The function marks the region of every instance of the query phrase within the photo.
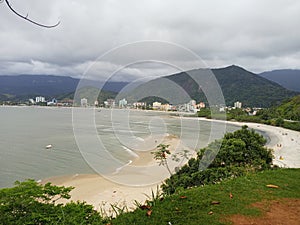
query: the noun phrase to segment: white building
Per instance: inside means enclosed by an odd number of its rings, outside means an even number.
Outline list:
[[[58,102],[57,99],[53,98],[51,101],[47,102],[48,107],[49,106],[53,105],[57,105]]]
[[[161,107],[162,103],[158,102],[153,102],[152,106],[154,110],[159,110]]]
[[[125,98],[119,101],[119,108],[125,108],[127,105],[127,100]]]
[[[242,103],[238,101],[234,103],[234,107],[237,108],[242,108]]]
[[[41,103],[39,102],[43,103],[46,102],[45,99],[45,97],[41,96],[37,96],[35,99],[36,104],[37,103]]]
[[[134,108],[141,108],[146,107],[146,102],[134,102],[133,105]]]
[[[105,107],[110,108],[114,108],[115,106],[115,99],[108,99],[105,101],[104,102]]]
[[[81,101],[81,107],[87,107],[88,106],[88,102],[86,98],[82,98]]]

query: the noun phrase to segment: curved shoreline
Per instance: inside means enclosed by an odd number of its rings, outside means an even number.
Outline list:
[[[284,128],[267,125],[263,124],[246,122],[239,122],[229,121],[215,120],[203,118],[197,118],[198,120],[209,121],[219,122],[223,123],[236,125],[240,126],[247,125],[249,128],[261,131],[267,133],[270,139],[269,143],[265,146],[274,150],[273,155],[274,155],[273,164],[281,167],[290,168],[300,168],[300,132],[295,131]],[[273,139],[276,137],[277,141]]]
[[[147,199],[146,195],[151,196],[152,190],[155,194],[160,183],[135,187],[118,184],[96,174],[92,175],[93,174],[79,174],[75,175],[49,178],[42,181],[44,182],[50,182],[57,185],[70,186],[76,187],[71,193],[73,200],[78,200],[85,201],[89,204],[92,204],[96,210],[104,210],[109,213],[111,209],[111,204],[121,207],[126,205],[130,209],[134,209],[134,200],[142,203]],[[204,118],[186,117],[181,117],[181,119],[187,119],[202,120],[210,122],[217,122],[241,126],[246,125],[250,128],[264,132],[270,137],[270,141],[266,146],[274,150],[274,158],[273,163],[281,167],[294,168],[300,168],[300,132],[289,130],[284,128],[255,123],[214,120]],[[169,140],[171,145],[178,145],[178,140]],[[145,162],[149,165],[149,155]],[[137,165],[142,165],[141,162]],[[133,173],[132,176],[136,176]]]

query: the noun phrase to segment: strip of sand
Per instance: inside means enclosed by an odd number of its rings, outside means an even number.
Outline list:
[[[246,125],[250,128],[264,132],[266,132],[270,139],[269,144],[268,142],[267,147],[274,149],[274,158],[273,163],[281,167],[290,168],[300,168],[300,132],[295,131],[279,127],[272,126],[263,124],[243,122],[224,121],[216,120],[212,120],[204,118],[194,118],[199,120],[219,122],[221,123],[232,124],[240,126]]]
[[[109,204],[117,205],[120,207],[127,206],[129,210],[135,208],[134,200],[142,203],[147,199],[146,195],[151,196],[151,191],[156,192],[161,180],[163,180],[169,176],[168,172],[164,167],[160,166],[153,159],[151,151],[136,153],[140,156],[133,160],[132,164],[124,167],[116,176],[112,175],[105,178],[98,175],[76,175],[50,178],[43,180],[43,183],[50,182],[57,185],[70,186],[76,187],[71,193],[73,201],[81,200],[93,205],[96,210],[105,211],[108,215],[112,215],[112,210]],[[239,126],[246,125],[251,128],[265,132],[271,139],[267,147],[274,149],[274,164],[281,167],[300,168],[300,132],[290,130],[261,124],[213,120],[208,120],[204,118],[185,118],[187,119],[204,120],[237,125]],[[179,138],[172,136],[168,136],[162,143],[170,145],[170,150],[174,152],[179,149],[186,149],[182,145]],[[153,182],[145,183],[141,179],[150,180],[153,178]],[[129,186],[131,184],[136,184],[138,183],[142,185]]]
[[[87,202],[89,204],[93,205],[96,210],[104,212],[110,215],[114,214],[110,204],[123,208],[125,205],[130,210],[135,208],[135,202],[144,203],[153,192],[156,193],[159,189],[162,180],[166,179],[169,175],[167,169],[162,166],[159,166],[158,162],[153,159],[153,154],[150,153],[155,150],[154,148],[152,151],[135,152],[138,156],[137,158],[133,159],[131,164],[123,167],[117,174],[109,174],[104,177],[97,174],[78,174],[74,175],[48,178],[43,180],[42,183],[50,182],[53,184],[61,186],[71,186],[76,188],[71,191],[71,200],[76,201],[78,200]],[[173,135],[168,135],[160,142],[163,144],[169,145],[169,150],[173,153],[186,149],[181,143],[179,138]],[[170,167],[174,169],[176,164],[172,165],[170,160]]]

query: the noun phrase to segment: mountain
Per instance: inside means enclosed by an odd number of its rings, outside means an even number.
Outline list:
[[[227,105],[232,105],[236,101],[241,101],[245,107],[246,106],[267,107],[278,104],[284,100],[298,94],[297,92],[288,90],[285,88],[274,82],[261,77],[240,67],[234,65],[225,68],[217,69],[212,70],[216,77],[220,85],[224,95]]]
[[[0,94],[8,98],[21,98],[27,96],[33,97],[38,95],[49,96],[53,96],[58,94],[71,92],[75,90],[78,83],[78,79],[76,79],[69,77],[62,76],[42,75],[20,75],[18,76],[0,76]]]
[[[280,103],[284,100],[300,93],[287,89],[274,82],[246,70],[235,65],[217,69],[198,69],[158,78],[143,84],[137,83],[117,82],[107,81],[104,86],[101,82],[89,80],[84,80],[85,86],[95,87],[98,88],[103,86],[102,90],[110,92],[107,93],[103,92],[101,99],[116,96],[116,92],[120,92],[116,100],[126,98],[129,102],[140,101],[144,99],[163,99],[172,104],[182,104],[194,99],[198,102],[201,101],[208,102],[206,96],[217,96],[221,98],[223,94],[227,106],[232,106],[234,102],[238,101],[242,102],[244,106],[269,107]],[[0,76],[0,100],[4,101],[11,100],[11,101],[24,100],[40,95],[47,97],[56,97],[59,99],[68,96],[73,96],[80,79],[63,76],[39,75],[21,75],[19,76]],[[211,74],[212,71],[222,91],[220,93],[218,87],[213,85]],[[211,106],[221,101],[213,102],[210,101]]]
[[[267,79],[275,82],[290,90],[296,91],[300,92],[300,70],[295,70],[285,69],[283,70],[277,70],[260,73],[259,75]]]
[[[216,104],[221,100],[223,94],[226,105],[232,106],[234,102],[239,101],[243,103],[243,106],[255,107],[268,107],[278,104],[284,100],[298,94],[296,92],[288,90],[276,83],[259,76],[240,67],[232,65],[228,67],[217,69],[198,69],[171,75],[153,80],[139,86],[129,92],[125,92],[120,95],[120,98],[125,97],[131,100],[137,100],[149,96],[154,96],[165,99],[172,104],[180,104],[188,102],[190,99],[194,99],[198,102],[201,101],[208,102],[208,100],[211,96],[215,96],[217,100],[214,102],[210,102],[210,106]],[[214,85],[212,73],[214,74],[217,81],[222,92],[218,92],[218,85]]]
[[[5,101],[13,101],[26,100],[33,97],[41,95],[46,97],[46,98],[72,95],[75,91],[80,80],[78,79],[66,76],[42,75],[28,75],[8,76],[2,75],[0,78],[0,100]],[[120,91],[127,83],[121,82],[108,82],[104,85],[100,82],[88,80],[84,80],[85,85],[89,85],[93,87],[98,87],[103,86],[103,90],[109,91],[116,92]]]

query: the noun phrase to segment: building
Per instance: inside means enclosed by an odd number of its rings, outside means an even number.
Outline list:
[[[204,102],[200,102],[198,105],[199,108],[202,109],[200,108],[205,108],[206,106]]]
[[[134,102],[133,104],[133,108],[146,108],[146,102]]]
[[[161,107],[162,103],[158,102],[153,102],[152,106],[153,110],[159,110]]]
[[[57,99],[53,98],[51,101],[47,102],[47,106],[52,106],[50,105],[54,106],[52,105],[57,105],[58,102]]]
[[[82,98],[81,101],[81,107],[87,107],[88,106],[88,102],[86,98]]]
[[[160,110],[166,111],[170,111],[172,109],[172,105],[168,104],[162,104],[160,108]]]
[[[127,105],[127,100],[125,98],[119,101],[119,108],[125,108]]]
[[[234,103],[234,107],[237,108],[242,108],[242,103],[238,101]]]
[[[46,102],[45,97],[41,96],[37,96],[35,99],[35,102],[38,103],[42,103]]]
[[[115,99],[106,99],[108,100],[104,101],[104,106],[108,108],[114,108],[115,106]]]

